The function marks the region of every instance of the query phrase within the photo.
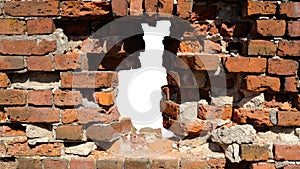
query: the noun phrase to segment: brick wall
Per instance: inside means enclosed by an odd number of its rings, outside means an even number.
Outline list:
[[[0,161],[0,168],[48,169],[53,168],[80,169],[97,168],[101,169],[118,168],[212,168],[293,169],[300,168],[300,99],[298,78],[300,50],[300,2],[289,1],[203,0],[188,1],[178,0],[177,4],[173,4],[173,0],[135,0],[89,1],[53,0],[11,1],[5,0],[0,2]],[[177,39],[170,37],[164,39],[165,52],[163,57],[169,83],[162,87],[163,98],[160,103],[164,127],[175,133],[175,138],[162,138],[160,129],[143,128],[137,133],[128,117],[121,117],[115,102],[118,84],[118,66],[125,58],[128,64],[121,69],[139,68],[138,53],[145,48],[141,33],[124,39],[117,36],[124,27],[112,27],[102,34],[105,38],[95,38],[94,34],[105,25],[125,16],[139,17],[144,12],[150,13],[157,12],[167,19],[172,13],[188,23],[189,28],[175,27],[171,31],[182,32]],[[129,29],[135,26],[124,22],[124,26]]]

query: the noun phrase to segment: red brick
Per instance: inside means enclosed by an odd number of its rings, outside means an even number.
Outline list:
[[[27,92],[23,90],[0,90],[0,105],[25,105],[26,103]]]
[[[289,166],[286,166],[282,169],[300,169],[300,165],[287,165]]]
[[[180,57],[188,66],[194,70],[216,70],[218,68],[219,62],[219,55],[182,55],[184,56],[180,56]]]
[[[62,12],[61,10],[61,15],[63,16],[70,17],[89,16],[101,16],[109,14],[111,8],[109,3],[105,2],[89,2],[71,1],[63,1],[61,4]]]
[[[285,77],[284,91],[289,92],[298,92],[297,88],[298,78],[294,77]]]
[[[54,93],[54,104],[57,106],[73,106],[78,105],[82,103],[82,96],[80,92],[78,91],[60,91],[56,90]]]
[[[56,50],[56,41],[54,40],[50,41],[44,40],[39,41],[39,42],[36,40],[0,40],[0,54],[17,55],[43,55],[47,54]]]
[[[54,32],[55,30],[55,26],[53,20],[49,18],[44,18],[42,19],[28,20],[27,23],[27,30],[28,34],[50,34]]]
[[[63,112],[62,117],[62,122],[66,124],[71,123],[85,124],[88,123],[92,122],[103,123],[108,124],[112,122],[120,120],[119,119],[120,115],[116,107],[111,107],[108,111],[103,109],[68,109]]]
[[[8,2],[9,1],[5,2],[4,9],[6,15],[15,16],[58,16],[59,14],[59,2],[57,1],[16,1]]]
[[[55,168],[62,169],[68,169],[68,161],[66,160],[62,160],[48,159],[44,159],[43,161],[44,165],[44,169],[52,169],[55,165]]]
[[[6,86],[7,88],[10,83],[10,81],[7,75],[5,74],[7,73],[0,73],[0,87],[6,88]]]
[[[156,156],[151,159],[151,162],[150,169],[164,168],[169,169],[178,169],[179,167],[179,161],[178,157],[174,156],[172,157],[166,156],[160,155],[162,156]]]
[[[56,70],[74,70],[78,68],[80,68],[80,60],[79,62],[80,57],[79,53],[68,53],[70,54],[66,54],[56,55],[54,57],[54,66]]]
[[[276,9],[277,7],[275,2],[268,2],[264,1],[264,2],[251,1],[247,1],[247,4],[246,4],[244,16],[261,15],[275,15],[276,13]]]
[[[213,5],[205,5],[207,6],[202,5],[198,5],[194,4],[193,6],[191,18],[189,18],[193,21],[197,20],[214,19],[216,19],[217,15],[217,7]]]
[[[252,110],[245,108],[234,109],[234,115],[233,117],[234,121],[240,124],[253,124],[257,126],[273,126],[273,125],[270,120],[270,112],[264,109],[265,110]]]
[[[4,160],[0,162],[0,166],[1,166],[5,169],[17,169],[18,162],[17,162],[14,160]],[[1,14],[1,9],[0,12]]]
[[[212,158],[208,160],[208,165],[213,168],[225,168],[226,160],[225,158]]]
[[[157,9],[158,0],[145,0],[144,2],[145,8],[145,12],[150,13],[156,13]]]
[[[249,40],[248,43],[248,55],[252,55],[256,56],[257,55],[270,56],[274,56],[276,53],[276,46],[273,42],[262,40]]]
[[[14,57],[8,56],[0,56],[0,70],[14,70],[23,69],[25,68],[24,61],[24,57],[20,56],[12,56]]]
[[[214,42],[211,40],[204,40],[203,52],[207,54],[216,54],[221,53],[222,49],[221,45],[218,43]]]
[[[300,126],[300,112],[284,111],[279,111],[277,114],[278,122],[277,126]]]
[[[56,133],[56,137],[57,139],[70,140],[77,140],[79,141],[83,139],[83,131],[82,126],[58,126],[56,130],[55,129]]]
[[[114,104],[114,92],[112,91],[110,92],[98,92],[94,93],[95,101],[97,103],[101,105],[107,106],[111,106],[110,105]]]
[[[251,91],[260,92],[269,90],[277,92],[280,91],[280,80],[279,78],[264,76],[257,76],[249,75],[245,78],[246,82],[246,89]]]
[[[117,16],[126,16],[128,13],[128,4],[127,0],[114,0],[116,1],[112,1],[111,4],[112,8],[112,12]]]
[[[280,75],[296,75],[297,70],[298,68],[298,64],[297,62],[293,60],[283,59],[269,59],[268,62],[268,72],[269,74]]]
[[[0,19],[0,34],[5,34],[9,35],[18,34],[24,34],[26,30],[26,25],[25,21],[18,20],[14,19]]]
[[[265,36],[284,36],[285,32],[286,24],[285,20],[256,20],[256,30],[258,35]]]
[[[70,159],[70,169],[94,169],[95,167],[95,161],[92,159]]]
[[[25,133],[26,128],[21,126],[22,125],[16,124],[9,124],[11,125],[4,126],[0,126],[0,136],[3,137],[11,137],[22,136],[26,136],[26,131]]]
[[[268,160],[269,154],[269,147],[268,145],[264,145],[246,144],[242,144],[241,147],[241,159],[247,161],[264,161]]]
[[[64,88],[95,88],[110,87],[117,86],[118,81],[116,72],[106,72],[98,71],[93,72],[89,71],[91,72],[65,72],[61,73],[61,87]]]
[[[275,164],[265,163],[252,163],[251,165],[251,169],[276,169],[274,165]]]
[[[32,57],[27,57],[27,67],[29,71],[52,71],[52,57],[46,56],[30,56]]]
[[[202,169],[206,169],[207,161],[196,158],[182,158],[180,161],[180,169],[189,169],[193,168]]]
[[[141,15],[143,12],[143,7],[142,9],[143,1],[144,0],[131,0],[130,3],[130,15]]]
[[[98,39],[94,39],[89,38],[85,39],[82,43],[82,47],[81,50],[82,52],[91,53],[100,53],[102,52],[101,48],[101,44],[102,42]]]
[[[100,169],[123,169],[124,167],[124,158],[120,157],[110,157],[108,158],[102,158],[97,160],[97,168]]]
[[[42,160],[38,159],[22,158],[18,158],[18,169],[30,169],[28,168],[35,169],[42,169]]]
[[[161,14],[172,14],[173,10],[173,7],[174,1],[170,0],[159,0],[158,5],[158,12]]]
[[[260,58],[242,57],[226,57],[225,60],[225,66],[229,73],[230,72],[235,72],[233,73],[242,72],[261,73],[263,73],[266,71],[267,61],[265,58]]]
[[[49,143],[37,145],[34,147],[30,147],[27,142],[25,143],[9,143],[8,150],[8,155],[15,156],[47,156],[51,157],[60,156],[61,154],[61,143]]]
[[[299,157],[300,151],[300,145],[284,145],[274,144],[274,148],[275,160],[291,160],[293,161],[300,160],[300,155]]]
[[[183,18],[187,18],[189,17],[192,10],[193,1],[189,0],[178,0],[177,5],[177,13],[179,17]]]
[[[280,41],[278,45],[278,55],[281,56],[300,56],[300,40],[292,40],[290,41]],[[294,50],[291,50],[292,49]]]
[[[289,21],[288,24],[288,35],[292,37],[296,37],[300,36],[300,21]]]
[[[246,36],[249,32],[250,28],[249,30],[249,23],[247,22],[238,22],[236,23],[222,23],[220,30],[220,34],[223,36]]]
[[[179,104],[175,103],[177,102],[169,101],[165,101],[161,100],[160,105],[160,111],[164,114],[174,119],[177,119],[179,115]]]
[[[280,14],[286,15],[287,17],[294,18],[299,18],[300,16],[300,9],[299,11],[300,6],[300,2],[287,2],[285,3],[281,3],[280,6]]]
[[[7,115],[9,116],[11,121],[14,122],[22,122],[37,123],[41,123],[45,122],[46,123],[50,123],[59,122],[59,119],[60,113],[59,109],[47,108],[43,108],[23,107],[13,107],[11,108],[6,108]]]
[[[198,110],[198,118],[199,118],[203,120],[210,119],[222,119],[224,120],[231,119],[232,115],[232,108],[231,106],[225,107],[221,107],[206,105],[199,105]]]
[[[149,159],[145,158],[132,158],[126,157],[125,160],[124,164],[124,168],[133,169],[137,168],[142,169],[148,169],[148,167],[150,163]]]
[[[28,104],[36,105],[41,106],[48,106],[52,105],[52,91],[50,90],[31,90],[33,91],[28,91]]]
[[[199,53],[204,50],[203,49],[203,48],[200,44],[198,40],[186,40],[181,42],[180,42],[178,50],[178,52],[185,53]]]

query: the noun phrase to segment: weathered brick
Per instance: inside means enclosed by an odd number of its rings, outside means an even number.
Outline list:
[[[246,72],[259,73],[263,73],[266,71],[267,61],[265,58],[260,58],[242,57],[226,57],[225,60],[225,66],[229,73],[230,72],[235,72],[233,73],[242,72]]]
[[[295,161],[300,159],[300,155],[299,157],[300,151],[300,145],[286,145],[274,144],[274,148],[275,160],[291,160]]]
[[[156,13],[157,9],[158,0],[145,0],[144,2],[145,8],[145,12],[150,13]]]
[[[177,102],[169,101],[165,101],[161,100],[160,105],[160,111],[164,114],[174,119],[178,119],[179,113],[179,104],[175,103]]]
[[[181,158],[180,163],[180,169],[189,169],[193,168],[202,169],[206,169],[207,161],[196,158],[192,158],[186,157],[188,158]]]
[[[143,12],[143,7],[142,9],[143,1],[144,0],[133,0],[131,1],[130,2],[130,15],[141,15]]]
[[[292,40],[290,41],[280,41],[278,45],[278,55],[281,56],[300,56],[300,40]],[[294,50],[291,50],[292,49]]]
[[[26,25],[25,21],[18,20],[14,19],[0,19],[0,34],[5,34],[9,35],[18,34],[24,34],[26,30]]]
[[[46,56],[30,56],[32,57],[27,57],[27,67],[29,71],[52,71],[52,57]]]
[[[5,1],[4,10],[6,15],[15,16],[58,16],[59,14],[59,2],[57,1],[13,1],[11,2],[7,1],[6,3]]]
[[[37,123],[41,123],[45,122],[46,123],[50,123],[59,122],[59,118],[60,114],[59,109],[47,108],[43,108],[23,107],[13,107],[11,108],[6,108],[6,111],[9,116],[11,121],[14,122],[22,122]]]
[[[51,169],[55,166],[56,168],[63,169],[68,169],[68,162],[67,160],[63,160],[49,159],[44,159],[43,161],[44,165],[44,169]]]
[[[285,77],[284,91],[289,92],[298,92],[297,88],[298,78],[294,77]]]
[[[277,92],[280,91],[280,79],[278,78],[266,76],[257,76],[249,75],[245,78],[246,82],[246,89],[252,91],[260,92],[269,90]]]
[[[252,169],[276,169],[274,165],[275,164],[265,163],[252,163],[251,165]]]
[[[49,41],[47,40],[39,40],[41,41],[33,40],[0,40],[0,54],[15,55],[43,55],[47,54],[56,50],[56,41],[54,40]]]
[[[37,145],[34,147],[30,147],[27,142],[25,143],[21,143],[9,144],[8,149],[8,155],[17,156],[52,156],[50,157],[60,156],[61,154],[61,143],[49,143]]]
[[[13,56],[15,57],[7,56],[0,56],[0,70],[14,70],[23,69],[25,68],[24,61],[24,57],[20,56]]]
[[[72,1],[63,1],[61,4],[62,12],[61,10],[61,15],[66,17],[70,17],[89,16],[101,16],[109,14],[111,8],[109,3],[105,2],[90,2]]]
[[[83,131],[82,126],[67,126],[63,125],[65,126],[58,126],[56,130],[55,129],[56,133],[56,137],[57,139],[70,140],[77,140],[79,141],[83,139]]]
[[[65,72],[61,73],[61,87],[64,88],[96,88],[109,87],[113,87],[117,85],[118,81],[117,77],[117,73],[108,71],[107,72],[97,71],[91,71],[89,72]]]
[[[148,169],[148,167],[150,164],[150,163],[149,159],[145,158],[125,158],[124,167],[125,168],[131,169],[132,167],[132,169],[136,168],[143,169]]]
[[[0,105],[25,105],[26,103],[27,92],[23,90],[0,90]]]
[[[109,157],[111,158],[106,158],[98,159],[97,162],[97,168],[100,169],[123,169],[124,165],[124,158],[114,157]]]
[[[223,36],[238,36],[236,37],[244,36],[248,35],[250,28],[248,27],[250,27],[248,22],[238,22],[236,23],[222,23],[220,30],[220,34]],[[217,33],[212,33],[215,34]]]
[[[0,87],[7,88],[5,87],[9,87],[8,86],[10,82],[10,81],[6,73],[0,73]]]
[[[175,3],[171,0],[158,0],[158,12],[162,14],[172,14],[173,8],[173,3]]]
[[[191,68],[194,70],[216,70],[218,68],[219,62],[219,55],[184,55],[179,57],[183,60],[181,61],[185,62]]]
[[[265,36],[284,36],[285,32],[286,24],[285,20],[256,20],[256,31],[258,35]]]
[[[161,155],[162,156],[157,156],[152,158],[151,161],[150,169],[164,168],[173,169],[178,169],[179,167],[179,161],[178,157],[165,156]]]
[[[4,160],[0,162],[0,166],[4,168],[5,169],[17,169],[18,168],[17,164],[18,166],[18,162],[14,160],[5,160],[4,162]],[[1,9],[0,12],[1,14]]]
[[[187,18],[189,17],[192,10],[193,1],[189,0],[178,0],[177,5],[177,13],[179,17],[183,18]]]
[[[269,154],[269,147],[268,145],[264,145],[248,144],[242,144],[241,147],[241,159],[247,161],[264,161],[268,160]]]
[[[288,35],[292,37],[296,37],[300,36],[300,21],[289,21],[288,24]]]
[[[251,1],[247,1],[245,8],[244,16],[261,15],[275,15],[277,6],[275,2],[267,1]]]
[[[37,169],[42,169],[42,160],[38,159],[22,158],[18,158],[18,169],[30,169],[28,168]]]
[[[3,137],[11,137],[22,136],[26,136],[26,131],[25,133],[26,128],[21,126],[22,125],[16,124],[9,124],[11,125],[0,126],[0,136]]]
[[[283,168],[284,169],[300,169],[300,165],[288,165]]]
[[[221,119],[225,120],[227,119],[231,119],[232,115],[232,107],[230,106],[222,107],[207,105],[199,105],[198,110],[198,118],[199,118],[203,120],[210,119]]]
[[[80,68],[80,60],[79,62],[80,57],[79,53],[68,53],[70,54],[66,54],[56,55],[54,57],[54,66],[56,70],[74,70],[78,68]]]
[[[280,75],[295,75],[297,71],[298,67],[298,63],[297,62],[293,60],[283,59],[269,59],[268,62],[268,72],[269,74]]]
[[[78,105],[82,103],[82,94],[78,91],[62,91],[56,90],[53,97],[54,99],[54,104],[57,106],[74,106]]]
[[[199,52],[203,51],[203,47],[200,44],[198,40],[184,40],[186,41],[181,41],[179,45],[178,52],[185,53],[201,53]]]
[[[284,111],[279,111],[277,114],[278,122],[277,126],[300,126],[300,112]]]
[[[224,158],[210,158],[208,161],[208,165],[213,168],[224,168],[226,163],[226,159]]]
[[[300,6],[300,2],[285,2],[280,4],[280,14],[285,15],[288,17],[293,18],[299,18],[300,16],[300,9],[299,11]]]
[[[108,106],[112,105],[113,103],[114,105],[114,92],[112,91],[108,92],[98,92],[94,93],[95,101],[97,103],[101,105]]]
[[[28,20],[27,23],[27,30],[28,34],[50,34],[54,32],[55,30],[55,26],[53,20],[49,18],[41,18],[43,19]]]
[[[276,46],[273,42],[262,40],[249,40],[248,43],[248,55],[252,55],[256,56],[257,55],[270,56],[274,56],[276,53]]]
[[[270,120],[270,112],[264,109],[262,110],[253,110],[245,108],[234,109],[234,115],[233,117],[234,121],[240,124],[253,124],[257,126],[273,126],[273,125]]]
[[[28,104],[36,105],[41,106],[48,106],[52,105],[52,91],[50,90],[30,90],[32,91],[28,91]]]
[[[297,94],[294,99],[293,102],[298,110],[299,108],[300,110],[300,94]]]
[[[112,1],[111,4],[112,8],[112,12],[117,16],[126,16],[128,13],[128,4],[127,0],[114,0],[116,1]]]
[[[76,159],[72,158],[74,159],[70,159],[70,169],[94,169],[95,167],[95,161],[92,159]]]

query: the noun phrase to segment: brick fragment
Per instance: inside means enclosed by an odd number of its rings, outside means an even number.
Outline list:
[[[262,110],[252,110],[245,108],[234,109],[234,115],[233,117],[234,121],[240,124],[253,124],[257,126],[273,126],[270,119],[270,112],[264,109]]]
[[[15,34],[24,34],[26,30],[26,25],[25,21],[18,20],[14,19],[0,19],[0,34],[12,35]]]
[[[280,41],[278,45],[278,52],[277,52],[279,56],[300,56],[300,40],[293,40],[289,41]]]
[[[52,71],[52,57],[46,56],[30,56],[32,57],[27,57],[27,67],[29,71]]]
[[[298,63],[296,61],[287,59],[269,59],[268,62],[268,72],[269,74],[280,75],[296,75],[296,74],[298,67]]]
[[[95,101],[97,103],[101,105],[108,106],[113,105],[114,103],[114,98],[115,96],[113,91],[109,91],[111,92],[98,92],[94,93]]]
[[[37,40],[0,40],[0,54],[15,55],[43,55],[47,54],[56,50],[56,41],[54,40],[49,41],[47,40],[42,40],[38,42]]]
[[[146,0],[144,1],[145,7],[145,12],[150,13],[156,13],[157,9],[158,0]]]
[[[274,148],[275,160],[291,160],[293,161],[300,160],[300,155],[299,157],[300,151],[300,145],[286,145],[274,144]]]
[[[276,46],[273,42],[262,40],[249,40],[248,43],[248,55],[252,55],[257,56],[257,55],[268,56],[274,56],[276,54],[276,50],[277,50]]]
[[[90,2],[72,1],[63,1],[61,4],[62,12],[61,10],[61,15],[66,17],[70,17],[89,16],[101,16],[106,15],[110,13],[110,7],[111,9],[110,3],[106,2]]]
[[[296,111],[298,112],[288,111],[279,111],[277,114],[278,122],[277,126],[300,126],[300,112]]]
[[[39,159],[22,158],[21,158],[18,158],[18,169],[26,169],[30,168],[35,169],[42,169],[42,161]]]
[[[252,169],[276,169],[274,165],[275,164],[265,163],[252,163],[251,165]]]
[[[285,77],[284,91],[289,92],[298,92],[297,87],[298,82],[298,78],[294,77]]]
[[[55,55],[54,58],[54,66],[55,70],[74,70],[80,68],[80,57],[79,53],[68,53],[70,54],[65,54]]]
[[[6,15],[15,16],[27,16],[25,17],[32,16],[58,16],[59,14],[59,2],[57,1],[10,1],[12,2],[8,1],[4,3],[4,10]]]
[[[300,36],[300,21],[289,21],[288,24],[288,35],[292,37],[296,37]]]
[[[11,108],[6,108],[7,115],[9,115],[11,121],[14,122],[20,122],[39,123],[50,123],[59,122],[59,118],[60,114],[59,109],[47,108],[42,108],[24,107],[9,107]]]
[[[276,14],[276,9],[277,7],[275,2],[267,1],[247,1],[245,8],[244,16],[261,15],[272,15]]]
[[[113,13],[117,16],[126,16],[128,13],[128,4],[127,0],[115,0],[111,2],[112,10]]]
[[[162,14],[172,14],[173,10],[173,7],[174,1],[170,0],[158,0],[158,12]]]
[[[61,143],[49,143],[37,145],[34,147],[30,147],[27,142],[25,143],[10,143],[8,147],[8,154],[12,156],[46,156],[53,157],[60,156],[61,154]]]
[[[28,104],[36,105],[41,106],[48,106],[52,105],[52,91],[50,90],[30,90],[32,91],[28,91]]]
[[[212,119],[222,119],[224,120],[231,119],[232,115],[232,107],[230,106],[222,107],[207,105],[199,105],[198,110],[198,118],[203,119],[201,120]]]
[[[268,160],[269,154],[269,147],[268,145],[264,145],[248,144],[242,144],[241,147],[241,159],[247,161],[264,161]]]
[[[260,58],[242,57],[226,57],[225,60],[225,66],[228,71],[228,72],[232,72],[236,73],[241,72],[262,73],[264,73],[266,70],[267,64],[267,60],[264,58]]]
[[[24,61],[24,57],[20,56],[13,56],[15,57],[7,56],[0,56],[0,70],[14,70],[23,69],[25,68]]]
[[[277,92],[280,91],[280,79],[278,78],[266,76],[257,76],[249,75],[245,78],[246,82],[246,89],[251,91],[260,92],[269,90]]]
[[[300,2],[285,2],[280,4],[280,14],[285,15],[288,17],[293,18],[299,18],[300,16],[300,9],[299,11],[300,6]]]
[[[57,106],[74,106],[78,105],[82,103],[82,94],[78,91],[62,91],[56,90],[53,97],[54,99],[54,104]]]
[[[178,119],[179,113],[179,104],[175,103],[177,102],[169,101],[165,101],[161,100],[160,105],[160,111],[164,114],[174,119]]]
[[[150,168],[153,169],[158,168],[162,168],[175,169],[179,168],[179,161],[178,157],[172,157],[166,156],[160,155],[162,156],[157,156],[152,158],[151,161],[151,163]]]
[[[143,0],[133,0],[131,1],[130,2],[130,15],[141,15],[143,12],[143,7],[142,9],[143,4]]]
[[[55,30],[55,26],[53,20],[49,18],[44,18],[42,19],[28,20],[27,23],[27,30],[28,34],[50,34],[54,32]]]
[[[8,87],[8,86],[10,82],[10,81],[6,73],[0,73],[0,87],[2,88],[4,88]]]
[[[22,125],[16,124],[9,124],[11,125],[0,126],[0,136],[3,137],[11,137],[22,136],[26,136],[26,131],[25,133],[26,128],[21,126]]]
[[[56,137],[57,139],[70,140],[77,140],[79,141],[83,139],[83,131],[82,126],[67,126],[63,125],[65,126],[58,126],[56,130],[55,129],[56,133]]]
[[[183,18],[187,18],[189,17],[192,10],[193,1],[189,0],[178,0],[177,5],[177,13],[179,17]]]
[[[44,168],[45,169],[52,169],[54,165],[56,168],[63,169],[68,169],[68,162],[67,160],[63,160],[49,159],[45,159],[43,160]]]
[[[256,31],[258,35],[263,36],[284,36],[285,32],[286,24],[285,20],[256,20]]]
[[[101,71],[92,71],[88,72],[65,72],[61,73],[61,87],[64,88],[96,88],[109,87],[113,87],[117,85],[118,81],[116,72],[106,71],[107,72]]]
[[[27,92],[23,90],[0,90],[0,105],[25,105],[26,103]]]

